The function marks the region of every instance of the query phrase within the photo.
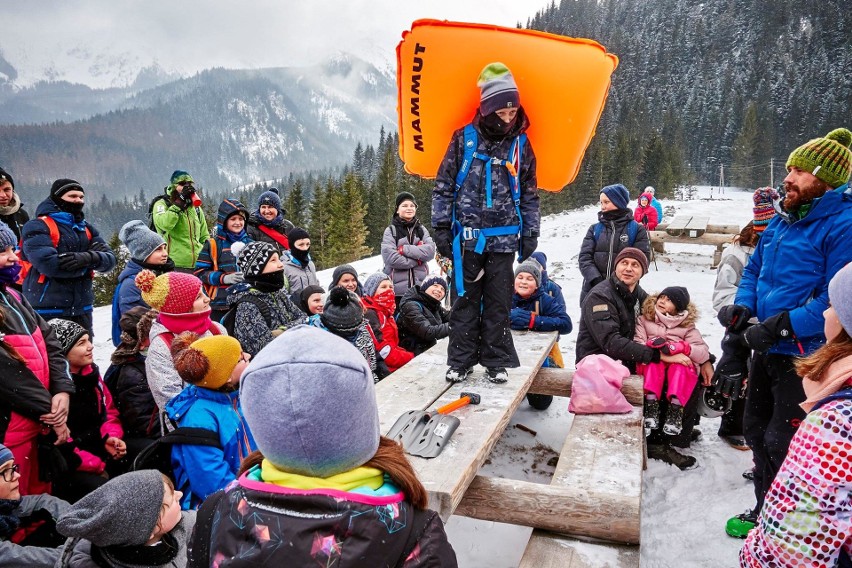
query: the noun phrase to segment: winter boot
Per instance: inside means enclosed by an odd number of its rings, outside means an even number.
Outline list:
[[[652,459],[659,460],[677,467],[683,471],[691,469],[697,466],[697,461],[694,457],[685,455],[680,453],[667,444],[648,444],[647,449],[648,457]]]
[[[527,394],[527,399],[531,407],[537,410],[544,410],[548,408],[551,404],[553,400],[553,395]]]
[[[453,383],[460,382],[464,381],[471,372],[471,368],[455,367],[450,367],[445,376],[446,380]]]
[[[725,530],[730,537],[745,539],[749,531],[755,527],[757,519],[757,512],[752,510],[746,510],[746,512],[731,518],[727,522]]]
[[[644,417],[644,426],[646,430],[654,430],[659,426],[660,408],[659,400],[655,399],[650,399],[646,397],[644,400],[644,407],[643,411]]]
[[[667,409],[665,422],[663,426],[663,433],[667,435],[674,436],[678,435],[682,429],[684,409],[681,405],[670,403]]]
[[[744,471],[743,470],[742,477],[745,479],[749,481],[754,481],[755,474],[755,470],[754,465],[753,467]]]
[[[493,383],[506,383],[508,380],[508,373],[505,368],[501,367],[491,367],[486,369],[486,375],[489,381]]]
[[[749,449],[748,445],[747,445],[743,436],[733,435],[722,435],[721,438],[733,448],[738,450],[745,451]]]

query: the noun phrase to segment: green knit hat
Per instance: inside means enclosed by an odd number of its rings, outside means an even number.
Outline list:
[[[170,184],[168,187],[169,191],[176,189],[177,184],[183,182],[187,182],[194,183],[194,181],[190,175],[186,171],[180,170],[175,170],[172,175],[170,179]]]
[[[852,152],[849,147],[852,143],[852,132],[845,128],[839,128],[832,131],[822,138],[816,138],[811,140],[794,150],[790,155],[786,163],[786,168],[795,167],[810,173],[830,186],[836,188],[848,182],[852,173]]]

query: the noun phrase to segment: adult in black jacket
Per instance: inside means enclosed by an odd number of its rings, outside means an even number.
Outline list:
[[[425,279],[421,285],[412,287],[404,294],[399,307],[398,324],[400,336],[400,346],[418,355],[435,345],[437,341],[449,335],[449,312],[442,307],[441,303],[447,292],[447,282],[439,276],[433,276]]]
[[[617,255],[626,247],[632,247],[641,250],[650,260],[650,244],[647,232],[644,227],[634,221],[632,211],[628,208],[629,200],[629,191],[621,183],[602,188],[600,196],[601,210],[598,214],[599,222],[590,226],[583,241],[578,258],[580,270],[584,279],[580,295],[581,307],[586,296],[594,286],[610,277],[614,268]],[[635,235],[631,242],[631,234]],[[633,229],[629,229],[632,223]]]
[[[22,227],[29,219],[28,213],[24,210],[19,196],[14,190],[14,181],[11,175],[2,168],[0,168],[0,220],[8,225],[15,235],[18,241],[20,241]]]

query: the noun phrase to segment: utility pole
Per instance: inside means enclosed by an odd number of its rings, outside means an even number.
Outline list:
[[[724,180],[724,164],[720,164],[720,179],[719,183],[720,187],[720,194],[723,190],[722,189],[724,186],[725,181]]]
[[[775,187],[774,180],[774,158],[770,158],[770,187],[774,188]]]

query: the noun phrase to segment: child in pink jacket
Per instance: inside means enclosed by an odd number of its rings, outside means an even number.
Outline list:
[[[644,425],[648,431],[657,429],[660,417],[660,399],[664,389],[668,403],[663,431],[665,435],[678,435],[683,428],[683,406],[690,398],[698,382],[698,366],[709,359],[709,348],[694,324],[698,316],[696,307],[690,301],[689,294],[685,287],[676,286],[666,288],[656,296],[651,295],[645,300],[636,327],[634,341],[662,350],[665,355],[679,356],[679,363],[649,363],[642,369],[637,368],[637,372],[644,375],[645,402],[644,407]]]

